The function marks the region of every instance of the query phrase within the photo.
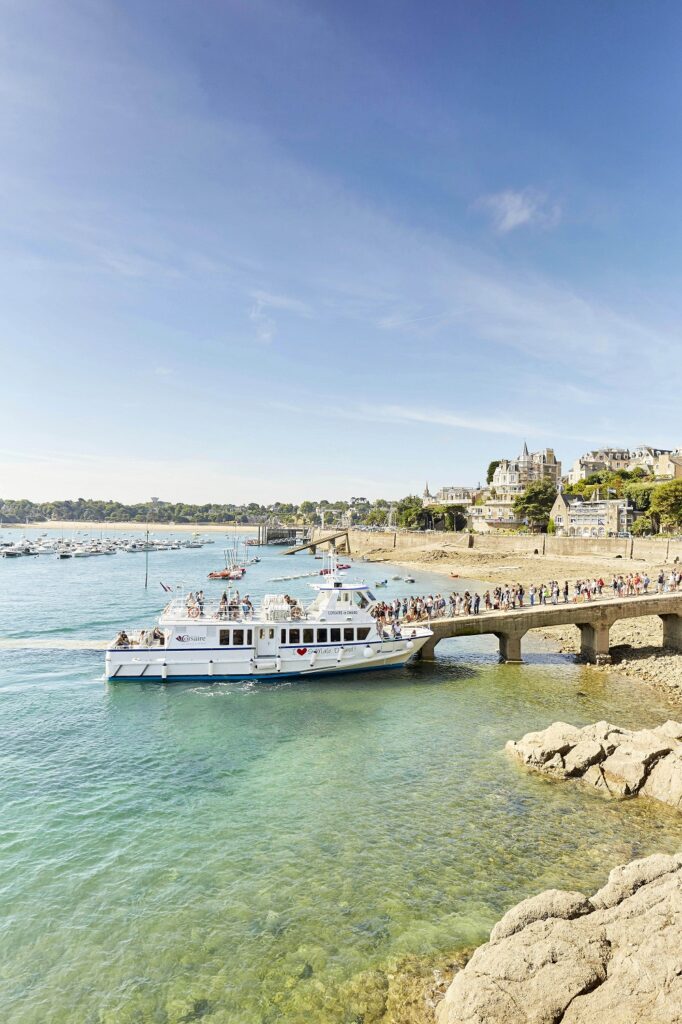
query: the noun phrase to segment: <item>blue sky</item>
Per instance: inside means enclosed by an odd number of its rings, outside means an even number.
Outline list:
[[[549,444],[566,463],[598,443],[682,445],[680,410],[682,352],[681,173],[682,9],[677,3],[594,2],[326,2],[247,0],[0,0],[0,496],[40,498],[78,496],[229,501],[402,495],[430,484],[479,482],[490,460]]]

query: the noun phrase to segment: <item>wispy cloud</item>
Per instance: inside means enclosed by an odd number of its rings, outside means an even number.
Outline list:
[[[257,300],[251,308],[249,312],[249,318],[254,325],[257,340],[264,344],[270,344],[276,336],[276,324],[273,318],[268,315],[265,311],[267,307],[263,301]]]
[[[292,313],[307,318],[311,317],[314,314],[310,305],[298,299],[283,295],[258,290],[252,293],[253,298],[262,308],[266,307]]]
[[[401,327],[409,326],[418,323],[430,321],[433,322],[443,320],[449,316],[450,312],[446,311],[427,315],[410,317],[404,317],[397,315],[381,317],[376,326],[384,330],[390,330]]]
[[[264,344],[270,344],[277,335],[277,323],[269,311],[274,310],[307,318],[312,317],[312,309],[308,304],[302,301],[288,296],[262,291],[254,291],[251,296],[255,301],[249,312],[249,318],[255,326],[257,339]]]
[[[552,200],[543,192],[531,188],[520,191],[508,190],[481,197],[476,205],[487,212],[491,217],[494,229],[502,235],[523,226],[533,226],[545,229],[556,227],[560,222],[562,213],[561,206],[557,201]]]
[[[303,406],[307,419],[311,416],[332,416],[336,419],[397,424],[420,424],[426,426],[441,426],[456,430],[465,430],[473,432],[520,438],[536,438],[546,441],[550,438],[561,438],[583,441],[591,440],[591,436],[564,430],[547,423],[537,423],[526,417],[522,420],[515,420],[502,415],[496,410],[486,417],[479,413],[455,412],[442,409],[393,404],[372,404],[360,403],[330,408],[315,407],[314,402],[306,401]],[[302,405],[274,400],[272,407],[291,414],[301,414]]]

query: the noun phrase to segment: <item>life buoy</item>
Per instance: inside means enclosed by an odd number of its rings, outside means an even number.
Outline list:
[[[195,618],[199,617],[199,610],[195,605],[194,607],[190,607],[188,610],[188,614],[190,618]]]

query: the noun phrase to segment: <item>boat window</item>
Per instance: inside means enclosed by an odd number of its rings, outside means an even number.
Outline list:
[[[327,628],[318,628],[317,633],[317,643],[327,643]]]
[[[330,628],[330,638],[331,642],[340,642],[341,638],[341,632],[340,628]]]
[[[280,637],[280,641],[282,644],[286,644],[287,640],[287,633],[286,629],[282,628],[281,631]]]
[[[344,627],[344,641],[354,641],[354,629],[351,627]]]
[[[249,646],[252,645],[253,641],[253,633],[252,629],[248,629],[247,634],[247,643]]]
[[[300,643],[300,630],[297,628],[291,628],[289,631],[289,644],[296,644]]]
[[[357,633],[358,639],[361,641],[366,639],[369,635],[370,631],[370,627],[358,627]]]
[[[244,644],[244,629],[233,629],[233,646],[240,646]]]
[[[273,640],[275,636],[275,632],[274,628],[270,628],[268,631],[268,639]]]
[[[230,646],[230,629],[220,629],[219,634],[219,641],[220,645]]]
[[[369,603],[367,599],[364,594],[360,591],[355,591],[353,596],[356,604],[361,608],[367,607]]]
[[[303,628],[303,644],[310,644],[314,643],[314,630],[310,628]]]

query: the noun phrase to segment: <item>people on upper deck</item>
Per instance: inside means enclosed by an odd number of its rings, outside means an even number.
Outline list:
[[[130,645],[130,641],[124,629],[119,632],[114,645],[116,647],[126,647]]]

